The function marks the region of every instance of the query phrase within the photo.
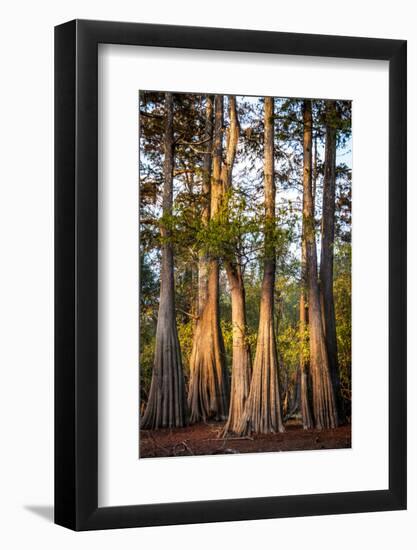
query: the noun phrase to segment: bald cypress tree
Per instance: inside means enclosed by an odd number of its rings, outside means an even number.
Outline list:
[[[161,263],[159,309],[157,323],[153,371],[148,401],[141,425],[144,429],[155,429],[169,427],[183,427],[187,422],[187,409],[180,348],[177,331],[175,311],[174,261],[169,224],[169,219],[172,214],[173,194],[174,141],[173,134],[173,97],[172,93],[165,93],[164,161],[163,173],[164,179],[162,205],[162,218],[160,222],[161,250]]]
[[[312,104],[311,100],[304,100],[303,107],[303,217],[302,221],[303,245],[305,247],[307,296],[308,302],[310,353],[310,363],[312,379],[313,409],[315,426],[319,429],[332,428],[338,426],[338,416],[328,357],[320,299],[317,266],[317,253],[315,231],[314,202],[312,191]]]
[[[210,218],[210,201],[211,181],[212,159],[213,135],[213,96],[206,96],[204,138],[205,142],[205,152],[203,156],[202,171],[202,182],[201,193],[202,197],[201,220],[203,225],[207,228]],[[202,314],[207,300],[208,292],[208,258],[206,253],[203,249],[199,254],[198,267],[198,315]]]
[[[250,348],[247,337],[246,316],[246,303],[244,282],[241,261],[239,255],[238,244],[234,243],[236,248],[231,253],[227,254],[224,262],[231,296],[232,334],[232,364],[231,383],[230,404],[228,418],[223,433],[238,432],[245,403],[249,393],[251,369],[251,357]],[[232,193],[232,176],[239,136],[239,123],[237,111],[236,100],[235,96],[229,96],[229,126],[227,130],[226,149],[226,155],[222,170],[222,178],[226,213],[229,209],[227,202]],[[228,218],[225,223],[231,223]]]
[[[303,426],[304,430],[313,428],[313,420],[310,403],[309,384],[309,365],[307,349],[308,315],[307,295],[308,285],[306,267],[306,241],[302,236],[301,269],[301,292],[299,308],[300,336],[300,404]]]
[[[223,420],[227,418],[229,403],[229,384],[226,367],[224,344],[220,326],[219,303],[219,260],[215,255],[209,256],[207,262],[207,298],[198,317],[196,324],[190,361],[190,378],[188,400],[191,418],[191,422],[210,419]],[[214,126],[212,167],[210,185],[210,220],[216,221],[220,214],[223,193],[222,174],[223,104],[223,95],[216,95],[214,101]]]
[[[274,167],[274,98],[265,96],[264,105],[264,205],[265,211],[263,279],[262,284],[258,335],[249,395],[241,419],[238,432],[244,434],[255,432],[259,433],[284,432],[282,419],[281,404],[279,388],[278,367],[274,321],[275,256],[276,252],[274,240],[275,228],[275,197],[276,193]]]
[[[335,226],[336,171],[336,147],[337,115],[336,102],[328,99],[325,103],[325,123],[326,127],[324,177],[323,182],[322,217],[321,251],[320,266],[320,283],[322,314],[331,376],[338,410],[339,420],[344,419],[344,410],[341,392],[337,347],[336,326],[333,284],[334,260]]]

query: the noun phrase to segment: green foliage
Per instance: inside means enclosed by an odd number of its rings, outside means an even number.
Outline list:
[[[232,322],[221,318],[221,328],[223,336],[225,348],[227,366],[230,373],[231,371],[233,340],[232,342],[233,327]]]
[[[151,382],[154,358],[155,340],[155,335],[147,334],[141,331],[140,350],[139,365],[140,363],[140,395],[141,405],[147,401],[149,391]]]
[[[159,287],[158,276],[151,268],[150,259],[147,255],[142,253],[140,257],[140,283],[141,287],[140,300],[140,318],[139,322],[140,328],[140,362],[141,384],[140,388],[141,392],[141,402],[146,401],[150,385],[153,365],[154,355],[155,336],[157,319]]]
[[[351,338],[352,334],[351,311],[351,247],[349,243],[343,243],[336,249],[335,260],[334,292],[338,357],[341,379],[342,392],[344,397],[349,401],[351,397]]]
[[[281,360],[290,372],[295,372],[300,362],[300,351],[301,347],[300,336],[300,332],[298,326],[290,325],[278,332],[277,344]],[[308,345],[306,341],[303,345],[303,350],[308,354]]]
[[[178,334],[182,356],[184,372],[187,381],[189,377],[189,366],[190,358],[192,350],[194,329],[194,324],[192,320],[188,322],[177,322]]]

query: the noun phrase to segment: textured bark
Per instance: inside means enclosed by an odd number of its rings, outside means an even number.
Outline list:
[[[225,160],[222,165],[221,176],[223,187],[223,192],[230,190],[232,185],[232,173],[235,159],[239,136],[239,124],[236,105],[236,100],[235,96],[229,96],[229,116],[230,124],[227,130],[226,139],[226,145]]]
[[[304,165],[303,170],[303,238],[305,249],[306,263],[307,296],[308,302],[310,347],[310,363],[312,379],[313,407],[314,419],[316,428],[320,429],[337,427],[338,423],[337,409],[331,377],[323,325],[317,271],[317,253],[315,235],[314,205],[312,193],[312,113],[311,100],[305,100],[303,112],[304,127],[303,146]]]
[[[208,258],[208,291],[207,300],[197,321],[194,336],[192,353],[190,359],[190,380],[188,400],[190,410],[191,422],[210,419],[226,419],[229,405],[229,384],[225,361],[224,344],[220,328],[219,307],[219,263],[217,258]],[[223,96],[216,94],[214,110],[215,115],[214,128],[213,153],[212,171],[210,197],[210,219],[216,219],[220,209],[223,191],[221,174],[222,166],[222,136],[223,114]]]
[[[213,125],[213,96],[206,96],[205,127],[205,132],[204,139],[207,140],[203,162],[202,198],[202,207],[201,216],[203,225],[207,225],[210,218],[210,184],[211,178]],[[199,254],[198,271],[198,315],[202,314],[208,295],[208,258],[204,251]]]
[[[313,165],[312,186],[312,194],[313,204],[315,205],[317,186],[318,169],[317,162],[318,158],[317,145],[317,136],[315,136],[314,139],[314,154]]]
[[[229,414],[224,430],[224,435],[230,432],[235,433],[239,431],[239,424],[243,413],[246,400],[249,394],[251,370],[251,360],[250,347],[247,340],[246,327],[246,314],[245,291],[240,265],[229,262],[225,265],[231,294],[232,312],[232,343],[233,347],[232,356],[232,370]]]
[[[260,315],[256,350],[249,394],[240,423],[238,433],[245,434],[253,432],[259,433],[284,432],[282,417],[279,388],[278,365],[274,324],[275,251],[274,238],[275,214],[274,148],[274,99],[266,96],[264,111],[264,182],[265,204],[265,233],[264,238],[265,246],[264,270],[261,293]]]
[[[337,350],[336,324],[335,315],[333,283],[335,216],[336,158],[336,130],[335,126],[336,112],[336,102],[328,100],[326,104],[326,135],[322,211],[322,228],[320,274],[321,305],[322,307],[323,325],[326,341],[329,361],[329,365],[339,416],[339,421],[343,419],[344,415],[343,399],[341,394],[340,379]]]
[[[225,260],[225,267],[231,295],[232,323],[232,370],[229,415],[223,433],[225,435],[230,432],[236,432],[241,418],[249,391],[251,370],[251,355],[246,333],[246,309],[244,284],[241,267],[238,257]],[[232,174],[239,137],[239,125],[236,107],[236,100],[234,96],[229,96],[229,115],[230,125],[227,132],[226,149],[226,157],[222,169],[222,176],[223,188],[226,193],[232,188]]]
[[[169,230],[164,223],[164,217],[172,216],[173,188],[173,98],[171,93],[165,93],[166,108],[164,146],[164,182],[162,207],[163,215],[160,228],[162,244],[161,257],[160,296],[156,334],[154,364],[148,402],[141,424],[143,429],[155,429],[169,427],[182,427],[186,425],[187,409],[180,348],[177,332],[175,310],[174,265],[173,253]]]
[[[313,417],[311,412],[309,392],[309,365],[304,353],[306,334],[308,327],[308,311],[306,297],[307,282],[306,277],[306,246],[305,239],[302,238],[301,276],[302,287],[301,290],[299,319],[300,317],[300,339],[301,343],[300,360],[300,390],[301,412],[304,429],[310,429],[314,427]]]
[[[283,390],[283,385],[282,376],[280,377],[281,395],[284,395],[282,406],[283,418],[285,422],[294,416],[295,413],[300,410],[301,402],[301,387],[300,365],[291,376],[286,372],[284,366],[280,364],[280,372],[285,374],[285,379],[286,383],[284,392]]]

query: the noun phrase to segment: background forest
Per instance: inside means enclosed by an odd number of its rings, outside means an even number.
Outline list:
[[[167,93],[142,90],[139,100],[140,134],[140,377],[141,457],[228,452],[227,447],[207,443],[218,437],[235,441],[233,452],[350,446],[351,384],[351,101]],[[301,443],[290,438],[297,432],[306,435]],[[261,443],[263,435],[269,434],[268,444]]]

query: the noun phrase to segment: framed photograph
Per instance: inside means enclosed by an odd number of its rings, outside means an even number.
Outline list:
[[[76,20],[55,28],[55,523],[76,530],[86,530],[406,509],[406,41],[394,40]]]

